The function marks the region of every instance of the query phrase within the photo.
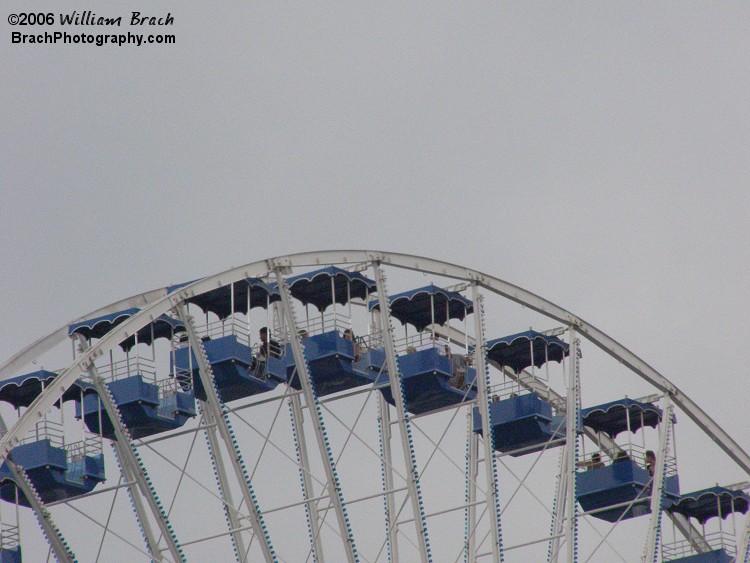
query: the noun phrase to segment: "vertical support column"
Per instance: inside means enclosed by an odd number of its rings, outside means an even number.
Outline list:
[[[261,512],[251,485],[249,476],[230,423],[228,413],[220,401],[213,374],[203,344],[197,336],[193,325],[192,318],[188,316],[184,303],[176,306],[179,318],[186,327],[190,348],[194,351],[198,365],[200,378],[206,393],[207,400],[204,406],[204,413],[209,412],[229,454],[230,462],[243,495],[246,506],[249,511],[249,517],[252,529],[259,542],[266,563],[272,563],[277,561],[270,539],[267,528],[263,520]]]
[[[493,560],[497,563],[503,559],[503,552],[501,531],[497,465],[494,454],[491,413],[490,409],[488,388],[489,384],[489,374],[486,356],[487,350],[484,328],[484,310],[483,297],[479,292],[475,281],[472,285],[472,299],[474,304],[475,343],[474,360],[477,374],[476,381],[478,389],[479,409],[482,425],[482,440],[486,481],[487,509],[490,517],[491,529],[490,535]]]
[[[382,331],[391,390],[392,395],[396,404],[404,458],[407,465],[407,484],[409,497],[411,501],[415,524],[421,561],[427,563],[431,558],[423,504],[419,484],[419,477],[410,426],[410,418],[406,408],[400,373],[395,351],[387,292],[385,286],[385,279],[378,263],[372,263],[376,281]]]
[[[22,467],[16,466],[12,459],[12,454],[6,458],[6,464],[13,475],[17,488],[23,492],[34,511],[41,528],[58,561],[68,563],[76,560],[75,556],[63,538],[59,530],[52,520],[51,515],[44,505]],[[0,435],[5,435],[7,427],[0,414]],[[16,491],[16,523],[18,526],[18,491]]]
[[[95,388],[101,404],[104,408],[113,426],[115,437],[113,444],[121,470],[127,482],[136,483],[137,487],[155,519],[174,561],[185,561],[185,557],[164,509],[151,482],[138,452],[132,442],[129,431],[123,422],[116,402],[104,380],[99,376],[93,361],[86,367],[89,376]],[[158,542],[151,528],[142,500],[133,487],[129,485],[130,498],[152,558],[158,561],[163,560]],[[82,336],[78,335],[79,341],[83,350],[88,344]]]
[[[664,490],[664,483],[666,476],[666,460],[669,450],[669,438],[672,427],[673,406],[669,394],[664,394],[662,401],[662,422],[660,426],[659,447],[652,483],[650,505],[651,515],[647,539],[642,560],[646,562],[656,562],[657,558],[661,528],[661,513]]]
[[[61,563],[72,563],[77,560],[73,552],[63,538],[59,530],[53,521],[51,516],[22,467],[15,465],[9,456],[6,460],[7,466],[13,475],[15,484],[23,493],[33,510],[45,536],[57,560]]]
[[[304,430],[304,424],[302,408],[299,394],[295,393],[289,398],[289,403],[292,420],[293,430],[298,459],[303,498],[307,501],[305,505],[307,513],[313,560],[320,563],[324,562],[323,546],[320,534],[321,530],[321,523],[318,510],[318,500],[308,500],[315,496],[310,470],[310,465]]]
[[[281,305],[284,317],[288,325],[292,350],[303,394],[310,411],[321,456],[326,474],[329,497],[334,508],[348,561],[352,563],[359,560],[353,535],[345,508],[345,503],[340,483],[335,466],[335,461],[323,423],[322,411],[310,375],[308,366],[297,328],[294,312],[291,305],[290,293],[279,267],[274,267],[273,271],[276,277],[281,298]]]
[[[566,454],[565,473],[567,474],[565,534],[567,549],[567,562],[572,563],[577,562],[578,520],[578,515],[576,499],[576,469],[578,453],[577,432],[579,420],[579,403],[578,396],[579,374],[579,343],[575,329],[572,325],[569,331],[569,358],[568,383],[566,407]]]
[[[393,462],[391,444],[392,433],[389,406],[382,393],[377,393],[378,399],[379,426],[381,446],[381,468],[383,483],[383,489],[386,493],[384,498],[385,518],[389,558],[388,561],[398,561],[398,545],[397,536],[398,528],[395,519],[395,495],[392,491],[394,487],[393,468]]]
[[[563,445],[560,454],[558,479],[553,508],[551,530],[551,538],[548,553],[548,563],[555,563],[558,561],[561,539],[564,529],[564,516],[566,513],[566,507],[568,480],[569,474],[567,470],[567,445]]]
[[[216,479],[220,497],[224,505],[225,514],[232,538],[236,557],[238,562],[242,563],[245,559],[247,552],[240,528],[241,527],[240,514],[234,501],[221,450],[221,446],[216,431],[217,422],[211,410],[206,407],[206,402],[198,401],[199,409],[205,425],[205,435]]]
[[[750,512],[749,510],[746,520],[744,529],[743,529],[739,544],[737,547],[736,558],[737,563],[750,563]]]
[[[466,509],[465,522],[466,529],[465,534],[465,555],[464,559],[466,563],[473,563],[476,558],[476,535],[477,517],[476,519],[477,482],[479,470],[479,435],[473,431],[473,409],[469,409],[467,413],[466,491],[466,501],[468,505]]]

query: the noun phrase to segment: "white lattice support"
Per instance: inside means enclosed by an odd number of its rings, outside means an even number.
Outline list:
[[[578,400],[578,390],[579,346],[575,328],[571,326],[569,332],[569,343],[568,382],[566,408],[566,455],[565,472],[567,476],[565,534],[567,553],[567,562],[572,563],[577,562],[577,531],[578,519],[576,497],[577,432],[579,415]]]
[[[487,510],[489,514],[491,527],[490,536],[493,561],[497,563],[503,559],[500,520],[500,507],[497,478],[497,467],[494,453],[491,415],[489,403],[488,382],[487,348],[484,330],[484,313],[483,296],[479,293],[478,286],[475,282],[472,286],[472,300],[474,304],[475,345],[474,354],[474,362],[476,370],[477,397],[479,402],[478,406],[482,425],[482,443],[484,460]]]
[[[21,491],[29,502],[34,512],[42,530],[58,562],[63,563],[72,563],[77,560],[74,554],[68,545],[64,540],[59,530],[53,521],[50,513],[37,493],[22,467],[15,465],[11,459],[6,459],[7,466],[13,475],[15,484]]]
[[[563,445],[561,449],[559,465],[559,470],[552,516],[550,545],[548,552],[548,563],[554,563],[558,562],[561,540],[564,535],[564,516],[566,513],[567,490],[569,474],[567,470],[567,446]]]
[[[388,539],[389,561],[398,561],[398,538],[395,506],[394,479],[392,449],[391,445],[392,435],[391,422],[389,406],[382,393],[378,393],[378,403],[379,425],[381,440],[381,467],[383,482],[383,490],[386,491],[384,501],[386,532]]]
[[[321,534],[321,521],[318,508],[318,500],[310,500],[315,497],[311,472],[311,468],[304,430],[304,420],[301,402],[299,394],[295,393],[288,399],[294,428],[293,430],[300,469],[299,468],[303,495],[307,512],[311,537],[311,548],[314,561],[321,563],[325,561]]]
[[[199,375],[205,391],[207,399],[204,406],[204,414],[209,411],[229,455],[230,463],[243,496],[249,515],[250,524],[254,534],[258,541],[266,563],[272,563],[278,561],[275,554],[254,493],[251,488],[249,477],[243,458],[225,412],[225,408],[219,398],[212,372],[202,343],[196,334],[191,317],[188,314],[185,306],[182,302],[176,308],[179,318],[186,327],[190,348],[194,351],[198,366]]]
[[[126,490],[135,514],[135,518],[140,529],[148,551],[156,561],[161,561],[159,542],[157,537],[153,530],[148,514],[148,510],[144,504],[144,500],[140,493],[137,478],[137,472],[131,469],[130,465],[123,461],[127,456],[127,452],[122,451],[130,447],[126,444],[121,444],[116,440],[111,442],[118,465],[124,482],[128,483]]]
[[[291,302],[290,294],[279,267],[274,267],[273,271],[277,281],[280,295],[282,312],[289,328],[290,340],[298,376],[306,403],[309,408],[321,457],[327,480],[327,486],[330,500],[336,515],[347,558],[350,563],[359,560],[353,535],[345,508],[345,503],[341,486],[335,466],[335,461],[333,457],[324,426],[319,402],[312,383],[307,362],[304,353],[304,349],[298,332],[294,313]]]
[[[744,528],[741,533],[740,541],[737,547],[736,563],[746,563],[750,562],[750,510],[747,515]]]
[[[406,409],[399,366],[397,361],[390,317],[390,308],[383,274],[378,263],[373,262],[373,268],[377,289],[381,325],[391,391],[397,411],[398,421],[404,458],[407,468],[407,488],[413,512],[421,561],[427,563],[431,559],[429,549],[426,522],[419,484],[419,473],[417,468],[413,443],[410,430],[410,415]]]
[[[216,429],[218,422],[213,415],[212,411],[208,409],[204,401],[199,401],[199,408],[204,422],[206,439],[214,468],[219,494],[224,504],[224,509],[228,525],[234,544],[236,558],[240,563],[244,561],[247,551],[241,530],[241,515],[235,505],[221,449],[220,439],[217,435]]]
[[[115,436],[114,446],[125,482],[137,484],[137,491],[129,486],[128,491],[149,551],[153,559],[163,561],[160,545],[150,526],[147,512],[137,493],[139,491],[149,508],[165,541],[174,561],[185,561],[184,555],[165,511],[158,498],[143,464],[132,442],[129,431],[123,422],[118,408],[110,391],[103,378],[98,375],[95,364],[91,362],[87,367],[87,372],[96,390],[101,407],[103,406],[112,425]],[[77,335],[82,350],[85,351],[88,344],[83,335]]]
[[[467,490],[466,499],[467,504],[466,513],[465,561],[468,563],[474,562],[476,558],[476,547],[477,507],[476,503],[477,497],[477,482],[479,470],[479,446],[480,438],[478,434],[474,432],[473,415],[471,408],[467,413],[467,447],[466,486]]]
[[[650,503],[651,516],[642,561],[655,563],[657,559],[661,527],[662,504],[666,472],[666,462],[669,446],[669,437],[671,433],[673,407],[668,394],[663,396],[662,410],[663,414],[659,430],[659,447],[653,476]]]

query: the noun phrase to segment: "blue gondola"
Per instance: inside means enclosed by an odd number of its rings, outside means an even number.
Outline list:
[[[92,491],[97,484],[105,480],[103,454],[82,456],[78,459],[68,460],[66,450],[52,445],[51,441],[47,438],[18,446],[11,451],[10,457],[16,465],[23,467],[27,475],[43,502],[47,503],[75,497]],[[0,498],[12,503],[16,503],[16,487],[12,473],[5,462],[0,468]],[[19,489],[18,496],[19,505],[30,506],[29,502]]]
[[[342,337],[336,330],[311,336],[302,340],[310,375],[318,397],[372,383],[377,373],[372,370],[355,369],[354,360],[354,346],[353,342]],[[301,389],[301,383],[296,371],[296,366],[291,349],[291,345],[287,345],[287,373],[290,385],[296,389]]]
[[[141,373],[134,373],[106,383],[120,412],[123,422],[128,429],[132,438],[140,438],[182,427],[188,419],[196,415],[193,391],[189,389],[177,390],[170,394],[160,396],[157,383],[146,381]],[[185,331],[185,326],[179,321],[166,315],[162,315],[153,322],[143,327],[120,343],[120,347],[127,353],[138,344],[152,345],[157,338],[170,338],[176,334]],[[101,404],[97,395],[89,393],[84,399],[82,406],[79,400],[76,404],[76,417],[82,417],[89,430],[110,439],[115,439],[114,427],[109,417]],[[138,309],[129,309],[114,314],[89,320],[71,325],[68,330],[69,335],[82,335],[87,339],[100,338],[115,326],[138,312]],[[88,384],[86,389],[93,391],[93,385]]]
[[[750,505],[750,495],[742,491],[729,489],[725,487],[716,486],[695,492],[684,494],[667,509],[671,512],[681,514],[687,518],[694,518],[702,527],[711,518],[716,517],[727,518],[730,514],[737,513],[746,514]],[[706,563],[710,562],[729,563],[735,560],[734,556],[723,546],[703,553],[697,553],[681,557],[671,557],[669,561],[678,561],[682,563]]]
[[[119,410],[123,423],[128,429],[132,438],[136,439],[179,428],[196,415],[193,390],[175,391],[172,395],[159,397],[159,390],[156,384],[144,380],[142,375],[137,374],[106,383]],[[116,439],[113,424],[96,394],[89,394],[84,397],[82,408],[80,402],[76,402],[76,417],[80,418],[83,414],[84,421],[88,429],[109,439]]]
[[[467,368],[463,381],[456,380],[451,359],[444,355],[436,348],[430,348],[420,351],[398,356],[397,359],[402,380],[406,410],[414,414],[421,414],[475,399],[477,393],[475,381],[477,371],[473,368]],[[380,388],[387,402],[395,406],[395,402],[389,385]]]
[[[363,363],[355,369],[354,361],[355,357],[354,342],[343,337],[338,330],[342,328],[334,324],[333,329],[304,338],[302,342],[311,380],[319,397],[373,383],[376,374]],[[376,286],[375,282],[358,273],[332,266],[290,277],[287,281],[291,295],[305,305],[314,305],[322,315],[325,309],[335,303],[346,305],[353,297],[366,299],[370,292],[375,290]],[[300,389],[301,385],[291,347],[287,345],[286,355],[289,384],[296,389]],[[373,361],[377,361],[376,357],[372,356]]]
[[[647,471],[627,455],[617,456],[612,464],[602,467],[593,468],[577,473],[577,500],[585,511],[595,511],[592,516],[611,522],[632,518],[650,513],[651,477]],[[614,439],[620,432],[627,431],[634,432],[645,426],[656,427],[662,420],[662,411],[654,405],[627,399],[585,409],[581,413],[583,424],[597,432],[604,432]],[[664,508],[668,507],[679,498],[679,484],[678,475],[666,475],[664,483]],[[616,506],[624,503],[633,503],[623,506]]]
[[[562,445],[565,438],[565,417],[553,415],[550,404],[534,392],[490,402],[490,416],[494,449],[503,452],[509,452],[515,457]],[[482,434],[482,425],[479,410],[475,407],[473,411],[474,432]]]
[[[516,452],[510,455],[518,456],[539,451],[546,448],[562,445],[565,436],[564,417],[553,415],[550,404],[535,393],[528,393],[518,396],[513,396],[490,403],[491,422],[494,448],[502,452]],[[518,373],[532,365],[540,367],[549,361],[560,361],[569,354],[569,345],[556,337],[531,330],[488,341],[487,346],[487,360],[499,368],[507,367]],[[474,431],[481,434],[481,420],[478,409],[474,408]]]
[[[271,357],[265,363],[256,361],[249,346],[239,342],[236,335],[230,335],[220,338],[202,341],[222,402],[227,402],[274,390],[279,383],[286,381],[286,364],[284,359]],[[208,399],[199,372],[197,360],[193,351],[188,346],[175,350],[172,360],[174,369],[177,374],[191,374],[195,396],[204,401]]]
[[[397,356],[407,410],[414,414],[421,414],[461,403],[476,398],[475,369],[466,366],[463,356],[447,357],[446,350],[431,347]],[[391,296],[388,298],[391,315],[403,323],[413,325],[418,331],[422,331],[432,324],[443,325],[451,319],[463,319],[474,310],[472,302],[458,293],[431,285]],[[389,386],[382,386],[381,391],[389,404],[396,404]],[[372,312],[380,308],[378,300],[369,302],[369,308]]]
[[[204,338],[202,343],[212,370],[221,401],[227,402],[270,391],[276,388],[279,383],[286,381],[286,364],[282,359],[271,358],[266,362],[259,362],[254,359],[251,348],[246,344],[240,342],[234,333],[213,339]],[[274,284],[269,284],[257,278],[248,278],[244,280],[187,298],[186,302],[197,306],[207,313],[212,312],[220,319],[225,319],[235,313],[248,314],[251,309],[258,307],[267,308],[272,303],[280,300],[280,295]],[[198,365],[194,352],[186,345],[175,350],[171,360],[174,373],[192,378],[192,385],[197,398],[204,401],[208,399],[199,372]],[[188,282],[167,288],[170,293],[194,282]]]
[[[104,463],[102,455],[87,455],[71,461],[67,461],[67,454],[65,449],[53,445],[43,432],[41,439],[15,447],[10,455],[17,465],[22,466],[43,501],[48,502],[74,497],[89,492],[100,482],[104,480]],[[28,407],[50,382],[57,377],[57,373],[45,370],[40,370],[3,381],[0,391],[0,399],[16,407]],[[5,463],[0,468],[0,498],[15,503],[16,493],[12,474]],[[81,395],[88,396],[92,391],[89,385],[77,379],[62,395],[62,401],[80,400]],[[19,503],[29,506],[28,500],[19,493]]]

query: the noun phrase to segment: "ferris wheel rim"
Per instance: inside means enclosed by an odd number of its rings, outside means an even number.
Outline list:
[[[191,296],[247,278],[268,275],[273,269],[338,264],[374,263],[476,283],[481,287],[576,329],[577,333],[629,368],[634,373],[670,397],[675,404],[743,470],[750,476],[750,455],[694,401],[658,371],[617,341],[581,318],[560,306],[519,286],[480,271],[431,258],[401,253],[367,250],[329,250],[295,253],[256,261],[199,279],[169,294],[166,287],[152,290],[113,303],[75,320],[82,320],[124,305],[139,306],[141,310],[110,331],[59,375],[29,407],[0,440],[0,464],[4,461],[10,451],[30,429],[35,417],[52,406],[75,378],[76,374],[96,358],[162,314],[183,302]],[[0,382],[12,375],[11,370],[23,365],[67,337],[66,324],[18,353],[0,367]]]

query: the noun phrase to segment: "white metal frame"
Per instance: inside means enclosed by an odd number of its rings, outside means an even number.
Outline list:
[[[474,270],[427,258],[404,254],[357,250],[344,250],[294,254],[252,263],[201,279],[170,294],[163,288],[142,293],[98,309],[89,314],[74,320],[19,352],[0,367],[0,381],[13,376],[17,371],[66,338],[68,324],[131,307],[140,307],[140,311],[116,327],[83,353],[50,384],[0,440],[0,462],[6,459],[9,453],[44,414],[55,404],[81,371],[86,371],[94,365],[95,360],[162,314],[182,303],[188,298],[219,286],[227,285],[247,278],[266,276],[275,267],[288,268],[329,264],[379,264],[448,277],[467,282],[474,282],[480,287],[525,306],[565,325],[575,327],[577,333],[623,364],[640,377],[665,394],[746,473],[750,474],[750,456],[706,413],[675,385],[640,358],[615,340],[577,316],[547,300],[513,284]],[[689,522],[681,522],[678,516],[674,521],[700,551],[703,543]]]

